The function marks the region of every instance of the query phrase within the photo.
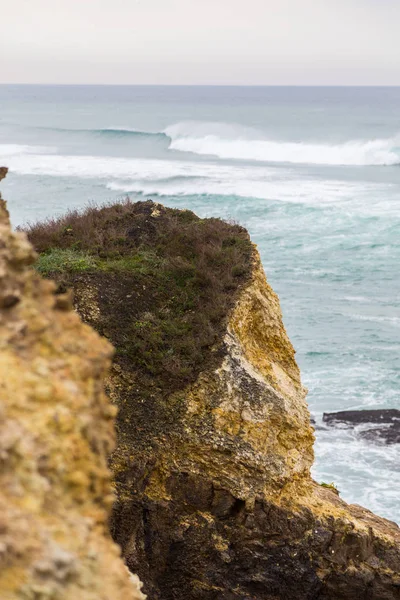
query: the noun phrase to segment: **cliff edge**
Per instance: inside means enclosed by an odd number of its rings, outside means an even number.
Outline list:
[[[138,572],[152,598],[162,600],[386,600],[400,599],[400,535],[398,526],[356,506],[347,506],[336,493],[315,483],[309,474],[313,459],[313,433],[294,351],[284,328],[278,299],[266,280],[257,251],[242,228],[214,219],[200,219],[189,211],[176,211],[151,202],[129,203],[67,215],[61,219],[32,227],[28,234],[41,255],[37,268],[47,275],[56,278],[61,293],[72,286],[75,293],[75,305],[82,318],[114,343],[117,351],[108,384],[108,394],[119,408],[117,448],[111,459],[118,494],[110,527],[132,572]]]
[[[70,295],[55,295],[55,284],[41,279],[30,267],[37,257],[24,234],[11,232],[5,203],[0,197],[0,521],[0,599],[8,600],[144,600],[137,577],[130,578],[120,556],[120,550],[112,541],[107,530],[107,520],[113,501],[107,457],[114,447],[114,409],[104,394],[103,381],[111,360],[111,346],[81,321],[73,311]],[[0,179],[4,178],[8,170],[0,168]]]

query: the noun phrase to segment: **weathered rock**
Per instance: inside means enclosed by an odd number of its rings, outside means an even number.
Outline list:
[[[229,297],[212,341],[199,355],[189,377],[175,380],[168,370],[182,347],[178,337],[169,345],[161,346],[168,360],[161,372],[152,358],[169,326],[168,319],[160,330],[157,310],[193,325],[193,312],[209,314],[214,289],[202,276],[202,302],[174,314],[174,305],[182,306],[182,297],[188,297],[188,278],[172,300],[155,298],[154,271],[147,272],[148,283],[139,272],[110,272],[106,264],[82,274],[68,270],[57,276],[62,287],[74,286],[76,307],[83,317],[116,344],[117,354],[107,389],[120,410],[118,421],[118,447],[112,459],[118,494],[111,525],[114,538],[120,543],[130,569],[139,574],[152,598],[162,600],[391,600],[400,599],[400,532],[398,526],[356,506],[348,506],[333,492],[314,483],[309,475],[313,457],[313,432],[294,352],[283,326],[278,298],[266,281],[257,251],[253,249],[248,276],[238,285],[229,284],[225,292]],[[215,252],[218,241],[205,234],[205,243],[195,246],[186,230],[169,239],[168,218],[178,218],[175,212],[147,202],[107,222],[119,244],[126,244],[133,257],[148,250],[144,234],[151,237],[153,248],[177,248],[174,260],[181,266],[185,252],[195,262],[194,250],[208,256],[210,243],[214,249],[211,264],[219,280],[224,274],[219,270],[225,241],[221,242],[221,252]],[[126,361],[127,342],[142,344],[143,354]],[[192,221],[191,235],[207,231],[207,221]],[[70,238],[61,237],[63,246],[80,242],[75,233]],[[57,227],[53,227],[48,240],[60,239]],[[144,329],[151,344],[143,345],[141,336]],[[62,232],[69,220],[65,219],[58,226]],[[79,229],[79,221],[75,218],[73,232]],[[198,273],[192,272],[192,280],[199,280]],[[37,234],[43,241],[43,230],[39,228]],[[160,266],[167,259],[158,255]],[[211,324],[204,318],[204,328]]]
[[[11,233],[5,202],[0,199],[0,509],[0,600],[138,600],[142,598],[139,582],[129,577],[118,548],[111,540],[107,531],[107,519],[113,500],[107,457],[114,445],[113,419],[115,411],[103,393],[103,380],[110,362],[111,346],[84,324],[74,312],[58,305],[53,283],[43,280],[29,267],[37,258],[24,233]],[[0,168],[0,180],[8,170]]]
[[[379,409],[375,410],[365,410],[343,411],[335,413],[324,413],[323,420],[328,426],[333,427],[338,426],[356,429],[356,436],[360,438],[374,443],[383,444],[391,444],[400,443],[400,411],[395,409]],[[377,424],[384,425],[380,427],[376,427]],[[374,427],[364,428],[369,425]]]

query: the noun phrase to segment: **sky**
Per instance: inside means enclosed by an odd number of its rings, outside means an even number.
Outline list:
[[[304,85],[400,85],[400,0],[0,0],[0,83],[117,84]]]

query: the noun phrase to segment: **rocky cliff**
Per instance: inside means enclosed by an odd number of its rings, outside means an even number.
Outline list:
[[[111,540],[107,530],[107,519],[113,500],[107,458],[114,446],[114,410],[103,392],[103,382],[111,357],[111,346],[85,325],[73,311],[70,295],[55,295],[55,285],[40,278],[30,267],[37,257],[24,234],[11,232],[4,201],[0,199],[0,534],[0,600],[144,600],[137,578],[130,578],[121,558],[119,549]],[[0,180],[6,175],[6,169],[0,169]]]
[[[60,293],[73,286],[77,310],[85,320],[115,344],[117,351],[107,389],[118,409],[118,446],[111,459],[118,495],[110,526],[132,571],[138,572],[153,600],[351,600],[392,600],[400,598],[400,534],[397,526],[357,506],[347,506],[336,493],[313,482],[309,474],[313,458],[313,432],[293,349],[284,328],[278,299],[267,282],[257,252],[243,229],[214,220],[201,220],[188,211],[174,211],[149,202],[70,214],[61,220],[33,227],[28,234],[42,255],[37,269],[57,279]]]

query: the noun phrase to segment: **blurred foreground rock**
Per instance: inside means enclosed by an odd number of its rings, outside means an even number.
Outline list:
[[[103,393],[103,381],[110,363],[112,347],[82,322],[73,311],[70,296],[56,296],[54,283],[42,280],[29,266],[35,261],[35,255],[24,234],[11,232],[5,202],[0,199],[0,580],[0,600],[143,600],[138,580],[130,576],[120,557],[120,549],[112,542],[107,529],[107,520],[113,501],[107,457],[114,447],[114,410]],[[7,169],[0,168],[0,180],[6,175]]]

